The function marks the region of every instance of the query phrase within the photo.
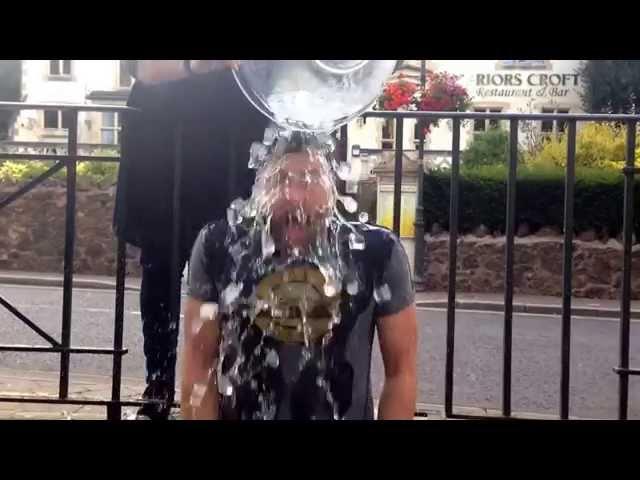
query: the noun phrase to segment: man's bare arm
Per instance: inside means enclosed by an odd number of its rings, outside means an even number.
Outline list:
[[[397,313],[380,318],[378,322],[378,334],[385,372],[385,378],[384,385],[378,408],[378,419],[414,419],[416,405],[417,375],[416,353],[417,349],[417,328],[415,304],[412,304]]]
[[[213,304],[206,304],[189,296],[186,303],[184,329],[184,345],[182,362],[181,407],[182,418],[186,420],[213,420],[218,418],[218,403],[219,399],[215,372],[218,358],[219,344],[219,332],[218,321],[212,309]]]

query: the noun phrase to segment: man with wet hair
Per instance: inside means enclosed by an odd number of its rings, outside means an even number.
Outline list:
[[[398,238],[389,230],[376,226],[342,221],[336,213],[336,190],[330,166],[321,151],[284,140],[290,146],[277,152],[258,170],[248,211],[255,210],[255,217],[243,221],[232,208],[227,220],[211,223],[200,232],[192,252],[185,320],[185,341],[181,395],[182,416],[186,419],[338,419],[371,420],[375,417],[370,378],[373,337],[377,331],[384,368],[384,383],[378,406],[377,419],[412,419],[415,411],[417,330],[413,286],[407,256]],[[337,289],[330,282],[338,277]]]

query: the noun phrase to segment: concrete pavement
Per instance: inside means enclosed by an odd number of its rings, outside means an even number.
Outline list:
[[[69,405],[34,403],[22,403],[0,402],[0,420],[15,419],[22,420],[29,419],[52,420],[106,420],[106,407],[87,405]],[[48,398],[56,398],[58,394],[59,376],[53,372],[20,370],[0,368],[0,396]],[[95,400],[103,400],[111,397],[111,378],[107,376],[79,374],[73,373],[69,388],[69,398],[79,398]],[[121,399],[126,400],[138,400],[144,388],[144,384],[138,380],[123,377],[121,387]],[[132,415],[136,409],[132,407],[123,407],[123,415]]]
[[[473,310],[477,303],[487,311],[479,313],[461,311],[458,316],[458,333],[456,363],[457,378],[455,403],[478,405],[486,408],[466,407],[478,415],[495,415],[491,407],[499,403],[495,396],[499,389],[499,353],[501,314],[490,312],[502,309],[502,295],[480,295],[460,294],[458,308]],[[558,316],[519,315],[515,320],[514,356],[515,386],[514,395],[522,397],[519,410],[547,410],[556,403],[557,350]],[[599,405],[613,405],[617,378],[610,369],[616,364],[618,332],[615,319],[585,319],[575,323],[575,346],[573,353],[576,407],[580,414],[609,419],[610,411],[591,413]],[[424,379],[421,400],[425,402],[441,402],[440,387],[442,372],[446,293],[423,293],[418,295],[418,304],[424,308],[421,312],[421,365],[428,369],[420,373]],[[74,340],[78,345],[103,346],[112,343],[113,287],[89,289],[91,284],[74,293]],[[56,395],[58,383],[57,370],[58,359],[54,355],[49,363],[43,363],[40,357],[6,354],[0,381],[0,392],[4,395]],[[24,287],[19,284],[5,286],[10,299],[29,316],[38,320],[47,331],[55,332],[59,326],[60,300],[58,288]],[[126,345],[132,352],[124,358],[123,374],[138,381],[123,380],[123,398],[129,393],[136,399],[144,387],[139,380],[143,378],[137,292],[128,291],[125,300]],[[111,385],[109,360],[86,356],[78,359],[72,372],[71,390],[76,397],[88,395],[92,398],[109,398]],[[0,403],[0,418],[105,418],[105,408],[58,405]],[[559,310],[560,298],[516,296],[515,301],[522,309],[538,305]],[[616,311],[617,302],[574,299],[574,307]],[[19,324],[8,323],[4,331],[6,343],[29,343],[31,338],[22,336]],[[428,411],[429,419],[442,418],[442,406],[424,403],[419,409]],[[108,282],[103,278],[79,276],[78,280],[90,281],[103,286]],[[376,386],[380,383],[381,362],[377,358],[374,370]],[[56,276],[38,276],[39,281],[49,281]],[[11,274],[23,278],[35,275]]]

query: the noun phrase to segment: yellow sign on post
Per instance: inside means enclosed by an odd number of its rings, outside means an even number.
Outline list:
[[[415,219],[416,199],[415,186],[404,185],[402,190],[401,197],[400,237],[413,239],[415,235],[415,227],[414,225]],[[377,223],[387,228],[393,229],[393,190],[389,191],[383,186],[378,196],[378,216]]]

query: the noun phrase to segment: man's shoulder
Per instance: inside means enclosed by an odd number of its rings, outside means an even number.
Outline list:
[[[373,269],[374,271],[385,270],[389,261],[392,257],[393,253],[398,250],[404,252],[404,249],[398,237],[390,230],[384,227],[376,225],[359,223],[353,222],[352,225],[357,233],[361,235],[364,242],[364,248],[360,250],[352,250],[356,260],[363,263],[366,269]]]
[[[366,224],[355,222],[350,222],[354,229],[363,236],[365,243],[365,251],[367,252],[376,253],[380,251],[394,246],[401,243],[399,239],[394,232],[385,227],[373,224]]]
[[[201,230],[196,240],[196,244],[201,244],[205,251],[210,249],[223,246],[227,237],[228,227],[226,220],[218,220],[207,223]]]

